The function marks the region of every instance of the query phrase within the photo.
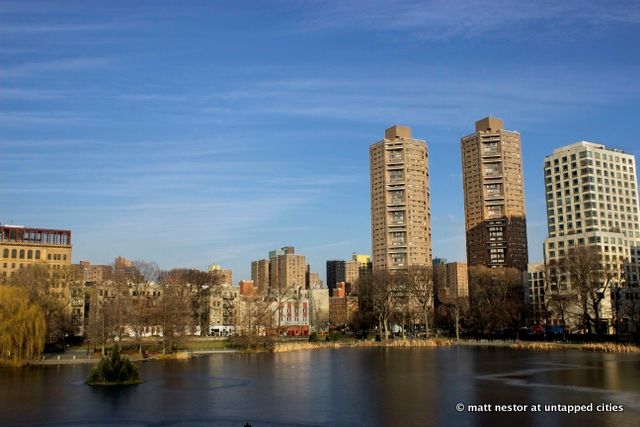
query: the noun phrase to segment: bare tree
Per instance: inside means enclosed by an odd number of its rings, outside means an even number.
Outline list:
[[[470,319],[476,331],[492,333],[507,328],[518,327],[524,308],[522,293],[522,274],[515,268],[503,268],[493,269],[483,266],[477,265],[469,267],[470,315]]]
[[[635,295],[630,295],[630,300],[626,302],[625,306],[626,310],[626,314],[629,320],[629,332],[633,332],[635,336],[636,342],[640,342],[640,298],[637,298],[640,296],[636,291]]]
[[[128,299],[126,303],[127,317],[127,326],[133,334],[138,348],[138,352],[142,354],[142,338],[146,333],[150,333],[158,326],[153,323],[158,319],[159,302],[161,298],[161,294],[160,287],[158,283],[161,271],[156,263],[140,261],[135,261],[133,267],[128,273],[126,277],[128,289],[129,287]]]
[[[426,336],[429,337],[430,333],[430,324],[429,319],[431,315],[431,307],[433,307],[434,293],[433,269],[429,266],[410,266],[405,272],[410,294],[412,298],[416,301],[420,309],[425,327]]]
[[[218,272],[213,272],[209,273],[193,269],[185,270],[185,279],[190,289],[193,312],[196,324],[198,325],[201,336],[208,335],[210,321],[209,317],[210,311],[210,301],[212,289],[217,286],[223,283],[223,276]]]
[[[162,293],[158,313],[158,324],[161,325],[163,340],[163,353],[172,352],[176,340],[181,338],[193,326],[192,305],[192,298],[190,290],[186,283],[184,271],[178,269],[162,273],[160,277],[160,282]]]
[[[456,340],[460,338],[460,332],[462,320],[466,317],[466,313],[469,306],[469,298],[465,296],[451,295],[447,295],[440,303],[439,309],[440,317],[448,326],[452,328],[456,336]]]
[[[598,334],[602,333],[601,326],[602,302],[610,291],[613,283],[621,281],[621,267],[616,259],[609,259],[602,254],[599,247],[594,246],[581,246],[570,249],[564,261],[572,288],[577,291],[579,304],[582,310],[582,323],[589,333],[594,332]]]
[[[396,310],[397,298],[397,290],[403,279],[400,274],[394,274],[384,270],[374,270],[372,274],[362,277],[358,285],[360,297],[361,311],[370,310],[378,324],[378,331],[386,341],[389,335],[389,320]]]
[[[241,296],[241,301],[237,310],[237,322],[236,327],[241,336],[245,337],[249,348],[254,346],[258,337],[266,333],[266,330],[269,323],[268,319],[270,312],[267,301],[262,296],[256,295]]]
[[[609,258],[605,256],[601,266],[603,269],[603,276],[604,292],[608,289],[610,290],[609,295],[615,297],[612,302],[611,312],[612,318],[612,323],[616,336],[619,336],[624,309],[619,303],[618,296],[625,292],[625,273],[624,269],[625,259],[621,254],[617,259],[613,256]],[[593,305],[593,309],[597,308]],[[604,293],[601,295],[604,297]]]
[[[93,343],[94,349],[100,347],[102,355],[105,355],[107,345],[115,340],[120,338],[125,332],[125,321],[127,318],[127,308],[129,299],[127,283],[117,280],[97,284],[90,288],[89,311],[87,322],[86,334],[89,341]]]
[[[577,301],[577,294],[567,289],[566,283],[563,283],[562,277],[566,269],[566,263],[564,259],[558,260],[551,260],[545,264],[543,273],[544,275],[544,289],[543,307],[545,322],[546,326],[550,325],[552,318],[559,319],[565,333],[571,308],[575,306]]]

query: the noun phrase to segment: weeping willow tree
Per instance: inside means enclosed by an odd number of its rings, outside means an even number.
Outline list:
[[[7,361],[17,363],[32,359],[42,353],[46,334],[46,320],[41,308],[29,301],[28,293],[23,289],[11,286],[0,286],[0,361]]]

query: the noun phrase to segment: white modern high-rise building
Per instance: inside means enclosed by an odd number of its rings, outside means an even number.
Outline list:
[[[604,292],[601,317],[605,320],[612,320],[611,296],[616,287],[632,288],[639,286],[638,262],[640,235],[640,223],[638,219],[638,197],[635,159],[633,155],[595,143],[582,141],[554,150],[552,155],[545,157],[544,169],[546,192],[548,235],[544,243],[544,256],[547,263],[563,260],[573,248],[584,246],[597,246],[605,263],[618,265],[623,271],[623,278]],[[563,290],[571,292],[570,279],[560,285]]]

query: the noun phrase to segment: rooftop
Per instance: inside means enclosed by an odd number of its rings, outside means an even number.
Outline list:
[[[565,152],[570,151],[574,149],[581,148],[585,148],[598,149],[605,150],[622,154],[626,154],[630,155],[631,154],[622,150],[614,148],[608,148],[602,144],[586,141],[578,141],[578,142],[558,148],[553,151],[553,154],[556,154]]]

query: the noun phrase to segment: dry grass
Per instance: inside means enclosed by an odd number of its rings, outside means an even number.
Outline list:
[[[7,367],[11,368],[20,367],[27,365],[27,363],[23,361],[19,361],[9,360],[0,359],[0,367]]]
[[[365,341],[361,340],[329,342],[278,342],[274,344],[273,352],[278,353],[305,350],[345,348],[352,347],[430,347],[447,346],[451,345],[451,340],[431,339],[427,340],[406,339],[402,340],[381,341],[379,342],[373,341]]]
[[[160,354],[156,355],[152,358],[162,360],[187,360],[191,358],[191,354],[189,352],[183,351],[178,351],[178,352],[166,354]]]
[[[528,342],[521,342],[519,343],[511,344],[509,348],[520,349],[543,350],[555,350],[572,349],[586,351],[592,351],[614,353],[640,353],[640,347],[628,344],[602,343],[575,344],[569,343]]]
[[[640,347],[634,345],[626,344],[604,343],[591,343],[580,345],[579,349],[587,351],[595,351],[617,353],[640,353]]]
[[[544,342],[519,342],[521,343],[516,343],[509,345],[509,348],[518,349],[543,350],[565,349],[568,348],[569,344],[564,344]]]

